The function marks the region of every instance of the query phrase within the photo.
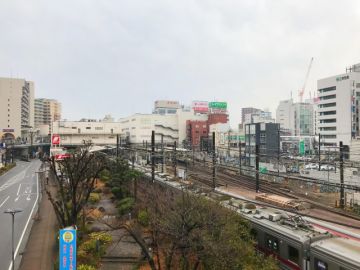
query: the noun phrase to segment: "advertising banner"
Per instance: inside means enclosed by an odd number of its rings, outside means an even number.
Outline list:
[[[58,134],[53,134],[52,137],[52,145],[60,145],[60,135]]]
[[[59,254],[60,252],[59,261],[59,270],[76,270],[76,230],[74,229],[62,229],[60,230],[59,241]]]
[[[209,108],[214,109],[226,110],[227,108],[227,102],[209,102]]]
[[[193,101],[192,103],[192,107],[194,111],[194,112],[205,113],[209,111],[209,106],[207,101]]]

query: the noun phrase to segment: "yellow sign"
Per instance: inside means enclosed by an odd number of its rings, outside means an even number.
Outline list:
[[[67,243],[69,243],[73,241],[74,237],[72,232],[68,231],[66,231],[63,235],[63,241]]]

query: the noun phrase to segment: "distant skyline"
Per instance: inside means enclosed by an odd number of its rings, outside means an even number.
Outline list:
[[[315,92],[317,79],[344,73],[346,67],[360,62],[360,37],[358,33],[360,28],[360,2],[355,0],[335,1],[285,1],[227,0],[189,1],[143,0],[105,1],[87,0],[51,2],[43,0],[32,1],[24,0],[13,0],[0,3],[0,77],[19,77],[35,82],[36,97],[55,98],[63,104],[63,119],[76,120],[83,118],[102,118],[109,113],[116,119],[135,113],[151,113],[155,100],[166,99],[177,100],[182,104],[190,104],[192,100],[228,101],[231,125],[235,127],[241,120],[241,107],[267,108],[274,113],[279,101],[290,98],[291,92],[295,101],[303,84],[310,58],[315,57],[304,97],[309,98],[309,91]]]

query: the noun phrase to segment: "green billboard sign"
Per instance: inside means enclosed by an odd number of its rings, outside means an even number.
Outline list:
[[[300,155],[304,155],[305,153],[305,143],[303,140],[299,142],[299,153]]]
[[[227,109],[227,102],[209,102],[209,108],[216,109]]]

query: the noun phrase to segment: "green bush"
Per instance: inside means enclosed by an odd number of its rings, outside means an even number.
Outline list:
[[[96,268],[90,265],[89,265],[82,264],[78,266],[77,269],[78,270],[96,270]]]
[[[98,203],[100,200],[100,195],[97,193],[90,193],[89,202],[93,204]]]
[[[121,200],[117,203],[117,207],[118,209],[119,215],[123,215],[126,214],[132,210],[135,202],[134,198],[128,197]]]
[[[119,187],[113,187],[111,190],[111,191],[117,199],[123,199],[123,194],[124,194],[123,190]]]
[[[94,232],[89,235],[91,239],[96,239],[94,240],[98,239],[102,244],[107,244],[111,242],[112,241],[112,237],[109,233],[101,232]]]
[[[146,227],[147,226],[149,225],[149,215],[147,211],[145,210],[140,210],[138,214],[138,221],[141,225]]]

